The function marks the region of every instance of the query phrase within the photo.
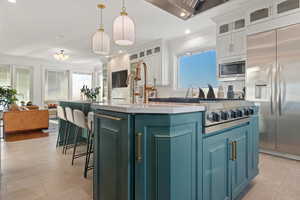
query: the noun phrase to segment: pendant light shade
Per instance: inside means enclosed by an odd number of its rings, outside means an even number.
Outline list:
[[[110,51],[110,40],[109,36],[105,33],[103,29],[99,29],[93,36],[92,40],[93,46],[93,51],[95,54],[104,55],[108,55]]]
[[[115,43],[122,46],[126,46],[133,45],[135,41],[135,25],[133,21],[129,16],[128,18],[128,12],[127,14],[126,9],[123,0],[123,6],[122,10],[121,15],[114,20],[113,27],[113,35]]]
[[[94,35],[93,34],[92,41],[92,47],[93,51],[95,54],[104,55],[108,55],[110,51],[110,40],[109,36],[105,33],[103,26],[102,19],[102,10],[106,7],[104,6],[106,5],[100,4],[97,6],[100,10],[101,8],[100,26],[100,27]]]

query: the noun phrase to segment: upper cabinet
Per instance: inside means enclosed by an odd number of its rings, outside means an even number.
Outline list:
[[[138,48],[131,52],[130,57],[130,61],[131,63],[135,63],[141,61],[141,60],[146,63],[147,67],[147,82],[149,85],[164,86],[169,84],[169,73],[167,61],[168,61],[167,53],[167,49],[163,41],[158,41],[160,42],[155,42],[155,44],[151,44]]]
[[[271,20],[275,20],[279,17],[285,16],[288,15],[293,14],[300,11],[300,0],[267,0],[261,1],[262,0],[254,2],[252,3],[247,13],[247,20],[249,24],[250,25]]]
[[[275,0],[275,14],[278,16],[282,16],[292,14],[296,12],[300,11],[300,0]]]
[[[265,1],[261,1],[258,3],[254,3],[249,9],[247,15],[247,20],[249,24],[253,24],[265,21],[271,19],[273,16],[273,1],[271,0],[263,0]]]
[[[236,17],[231,19],[224,23],[219,23],[218,27],[217,38],[217,53],[219,61],[219,64],[223,60],[228,60],[226,59],[239,56],[245,56],[246,52],[246,34],[245,30],[246,26],[246,22],[245,18],[237,16]]]

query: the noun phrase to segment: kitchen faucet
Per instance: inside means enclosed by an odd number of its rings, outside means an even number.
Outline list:
[[[150,103],[149,102],[149,93],[150,91],[154,91],[158,90],[156,88],[152,86],[148,86],[147,83],[147,70],[148,68],[145,62],[141,61],[140,61],[137,66],[136,71],[136,75],[135,80],[141,80],[141,65],[143,65],[144,69],[144,85],[143,90],[144,104]]]

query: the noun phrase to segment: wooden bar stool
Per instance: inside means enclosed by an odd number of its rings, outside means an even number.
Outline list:
[[[71,108],[70,107],[66,107],[65,109],[66,117],[68,124],[68,129],[65,142],[64,143],[63,153],[66,154],[68,149],[72,148],[75,145],[73,144],[69,144],[69,140],[71,132],[72,125],[74,125],[74,121],[73,112]]]
[[[59,132],[57,138],[56,148],[61,145],[59,144],[62,142],[64,144],[66,139],[67,131],[67,127],[68,127],[66,115],[63,107],[59,106],[57,106],[57,117],[58,117],[60,121],[61,119],[60,123]],[[64,126],[61,125],[64,124]]]
[[[87,143],[86,158],[84,172],[84,176],[86,179],[88,170],[90,170],[94,168],[93,164],[91,165],[89,164],[90,160],[90,157],[93,152],[93,142],[94,132],[93,128],[94,118],[94,113],[89,111],[87,119],[88,131],[88,139]]]
[[[74,123],[76,126],[75,136],[74,141],[74,146],[72,160],[72,165],[74,164],[74,160],[81,157],[86,156],[86,152],[84,153],[76,154],[77,145],[78,145],[80,141],[78,140],[81,138],[82,134],[82,129],[88,129],[87,121],[84,113],[80,110],[75,109],[73,112],[74,119]],[[88,133],[88,144],[89,142],[89,137],[90,137]],[[81,132],[80,130],[81,128]]]

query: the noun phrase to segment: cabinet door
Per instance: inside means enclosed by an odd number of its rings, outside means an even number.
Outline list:
[[[232,56],[241,55],[245,55],[246,53],[246,35],[245,31],[236,31],[238,32],[233,32],[232,35],[232,40],[233,46],[231,54]]]
[[[153,85],[154,83],[154,78],[156,82],[156,85],[162,85],[162,63],[161,54],[159,53],[157,53],[153,55],[153,63],[152,68],[154,76],[153,77]]]
[[[248,184],[248,159],[249,131],[249,125],[247,125],[233,130],[234,133],[232,134],[230,138],[230,142],[235,142],[235,159],[231,160],[230,164],[231,174],[231,185],[232,199],[236,199],[236,198]]]
[[[144,63],[145,62],[147,66],[147,84],[149,85],[153,85],[154,71],[153,66],[154,68],[153,60],[153,56],[151,55],[152,56],[148,56],[143,59]],[[144,77],[144,69],[142,69],[143,75],[143,79]],[[144,79],[143,80],[144,82]]]
[[[203,144],[203,200],[230,200],[230,189],[229,169],[228,169],[230,157],[231,147],[229,139],[226,133],[222,133],[222,134],[214,136],[204,139]]]
[[[104,112],[97,112],[95,115],[95,138],[94,159],[95,163],[94,174],[94,186],[93,190],[94,194],[94,200],[131,200],[131,193],[129,189],[131,184],[131,174],[130,169],[131,163],[130,150],[131,140],[131,132],[129,124],[129,116],[114,113]]]
[[[259,155],[259,133],[258,116],[254,116],[252,117],[251,118],[250,124],[249,145],[248,163],[248,167],[249,179],[250,179],[254,178],[258,173]]]
[[[200,113],[193,113],[174,116],[164,115],[137,115],[135,121],[135,153],[136,157],[135,166],[135,200],[202,200],[202,179],[201,175],[202,169],[202,154],[201,150],[202,144],[202,137],[200,128],[201,118]],[[197,152],[198,147],[200,152]]]
[[[248,20],[249,24],[254,24],[268,20],[272,18],[273,16],[273,0],[263,0],[265,1],[260,1],[257,5],[257,6],[252,7],[248,12]]]
[[[230,46],[231,46],[232,43],[231,38],[232,40],[231,36],[233,35],[230,34],[226,34],[228,35],[219,36],[217,40],[217,52],[218,58],[222,58],[230,56],[231,50]]]
[[[276,11],[276,15],[278,16],[282,16],[292,14],[300,11],[300,0],[275,0],[276,4],[275,7]]]

